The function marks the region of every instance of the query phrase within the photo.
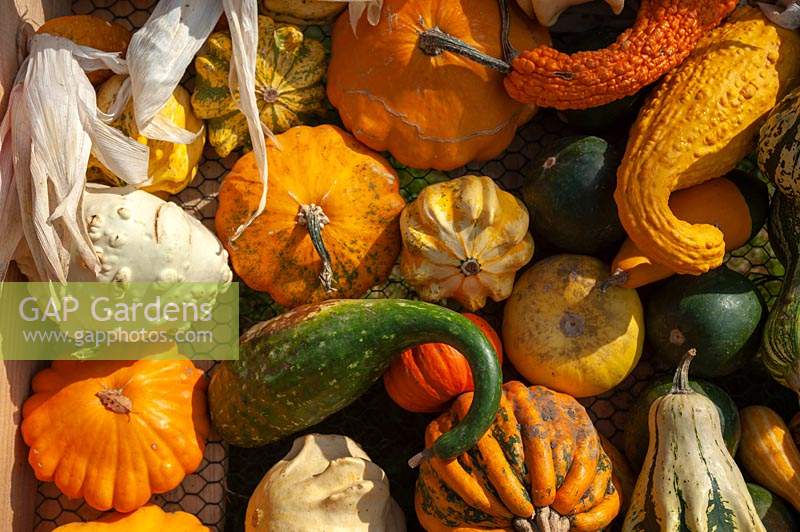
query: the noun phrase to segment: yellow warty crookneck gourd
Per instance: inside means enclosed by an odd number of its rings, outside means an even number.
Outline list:
[[[725,251],[723,234],[711,225],[687,223],[677,218],[667,205],[671,192],[699,184],[729,172],[751,151],[762,120],[778,101],[797,83],[800,72],[800,35],[772,24],[756,8],[744,7],[735,11],[728,22],[710,32],[681,66],[669,73],[646,102],[632,128],[625,155],[618,171],[618,181],[615,196],[621,222],[636,245],[651,258],[678,273],[699,274],[721,265]]]

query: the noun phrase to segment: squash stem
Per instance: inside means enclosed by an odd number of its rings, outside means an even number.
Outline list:
[[[331,222],[319,205],[311,204],[301,205],[297,216],[297,223],[306,227],[314,247],[322,261],[322,270],[319,276],[323,289],[327,292],[332,292],[336,290],[333,286],[333,280],[332,263],[330,255],[325,246],[322,236],[322,230],[326,224]]]
[[[115,388],[111,389],[104,389],[94,395],[100,400],[100,403],[110,412],[122,414],[129,414],[132,410],[132,403],[131,399],[124,395],[123,390],[119,388]]]
[[[691,362],[696,355],[696,349],[691,347],[684,356],[677,369],[674,376],[673,384],[669,394],[686,394],[693,393],[689,385],[688,373]]]
[[[629,272],[619,269],[615,271],[607,278],[597,286],[601,293],[605,293],[608,289],[614,286],[621,286],[625,284],[629,279]]]
[[[503,57],[505,62],[509,64],[516,58],[519,53],[510,43],[510,12],[507,4],[507,0],[499,0],[499,4],[501,19],[501,43],[503,51]]]
[[[454,53],[482,65],[493,69],[504,74],[510,72],[511,68],[507,62],[488,55],[476,49],[465,42],[435,27],[424,31],[419,34],[418,47],[425,55],[436,56],[446,51]]]

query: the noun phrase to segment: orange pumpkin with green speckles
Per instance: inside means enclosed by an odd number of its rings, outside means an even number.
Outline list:
[[[612,479],[613,466],[585,409],[573,397],[538,386],[529,388],[516,380],[504,384],[499,411],[493,424],[471,451],[450,460],[433,457],[423,459],[416,488],[415,502],[417,517],[424,528],[430,532],[486,532],[547,530],[545,522],[552,532],[594,532],[607,526],[619,512],[621,496]],[[472,399],[472,393],[465,393],[457,399],[450,410],[431,423],[426,432],[427,447],[464,417]]]
[[[355,298],[363,296],[369,288],[387,279],[400,251],[399,216],[404,206],[397,174],[384,158],[363,146],[350,135],[335,126],[324,125],[315,127],[299,126],[277,136],[281,150],[269,143],[269,187],[266,209],[234,242],[230,239],[257,207],[261,196],[261,184],[252,152],[240,158],[225,178],[219,192],[219,206],[215,220],[217,233],[230,254],[235,271],[250,288],[267,292],[279,304],[289,307],[335,298]]]

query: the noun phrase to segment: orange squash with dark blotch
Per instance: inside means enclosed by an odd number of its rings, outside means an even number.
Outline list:
[[[399,193],[399,180],[395,171],[384,158],[366,148],[347,133],[331,124],[314,127],[297,126],[276,137],[281,146],[268,145],[269,173],[266,209],[234,242],[230,239],[256,209],[261,197],[261,184],[254,155],[250,152],[239,159],[225,178],[219,192],[219,205],[215,220],[217,234],[230,254],[235,271],[250,288],[268,292],[275,301],[288,308],[334,298],[357,298],[363,296],[369,288],[386,280],[400,252],[399,216],[405,204]]]
[[[30,448],[28,459],[38,480],[53,482],[69,498],[84,498],[88,505],[102,511],[113,509],[120,512],[130,512],[146,504],[152,494],[166,492],[178,486],[186,476],[199,466],[210,427],[206,403],[206,379],[203,372],[187,360],[85,361],[58,360],[35,376],[32,383],[33,394],[23,405],[21,431],[24,441]]]
[[[500,407],[494,423],[472,450],[451,461],[429,456],[423,460],[416,488],[415,503],[418,520],[428,532],[467,532],[543,530],[545,520],[553,532],[594,532],[607,526],[619,512],[621,497],[612,479],[612,463],[602,447],[597,433],[585,409],[572,397],[538,386],[529,388],[516,380],[504,384]],[[457,398],[452,407],[429,425],[425,435],[427,447],[463,417],[472,399],[471,392]]]
[[[402,164],[415,168],[452,170],[472,161],[493,159],[509,146],[518,127],[528,121],[535,111],[534,107],[521,104],[510,98],[503,87],[503,74],[487,66],[442,49],[429,38],[445,35],[458,39],[488,60],[502,56],[500,13],[496,0],[384,0],[381,19],[374,27],[363,17],[358,24],[356,36],[346,15],[340,16],[333,27],[327,85],[328,98],[339,114],[345,127],[362,142],[377,151],[388,151]],[[518,48],[527,49],[549,42],[547,31],[525,16],[514,5],[511,15],[510,41]]]
[[[453,347],[442,343],[427,343],[405,350],[394,361],[383,377],[385,388],[388,394],[396,404],[409,411],[423,413],[440,411],[444,405],[462,393],[473,391],[474,387],[471,370],[465,357]],[[484,334],[491,343],[501,365],[503,359],[501,342],[497,332],[482,318],[476,314],[462,313],[465,317],[474,323]]]

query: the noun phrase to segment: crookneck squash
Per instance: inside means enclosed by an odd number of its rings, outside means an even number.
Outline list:
[[[798,120],[800,113],[800,89],[795,89],[782,100],[772,111],[760,130],[757,155],[759,168],[775,185],[779,191],[788,196],[800,199],[800,162],[798,158],[800,154],[800,134]]]
[[[24,403],[21,430],[24,441],[30,448],[28,460],[39,480],[53,482],[69,498],[84,498],[88,505],[102,511],[114,509],[120,512],[130,512],[144,505],[154,493],[163,493],[178,486],[186,474],[193,472],[200,464],[209,428],[206,406],[206,378],[189,360],[144,360],[133,361],[56,361],[35,376],[32,383],[33,395]]]
[[[730,172],[751,150],[762,119],[793,85],[800,74],[800,36],[770,23],[757,8],[743,7],[735,12],[726,24],[710,32],[682,65],[670,72],[650,96],[633,127],[619,171],[615,196],[621,221],[632,241],[650,258],[678,273],[698,274],[721,265],[725,251],[724,234],[718,228],[705,224],[694,224],[678,219],[667,204],[672,191],[699,184]]]
[[[268,14],[278,20],[304,25],[313,24],[324,24],[330,21],[343,11],[347,3],[343,1],[342,2],[326,0],[261,0],[264,8]]]
[[[693,372],[703,377],[719,377],[733,373],[754,358],[758,350],[765,311],[756,286],[744,275],[723,266],[699,276],[676,276],[657,288],[649,297],[645,316],[647,325],[646,332],[648,343],[662,360],[673,365],[678,363],[687,349],[695,348],[699,353],[693,363]]]
[[[303,122],[305,118],[323,111],[325,92],[322,81],[325,71],[325,53],[322,43],[313,39],[306,39],[299,29],[291,25],[277,24],[269,17],[258,16],[258,43],[256,62],[256,102],[262,124],[277,134]],[[203,50],[194,61],[197,74],[191,105],[198,117],[207,119],[209,142],[221,157],[225,157],[238,147],[251,147],[247,121],[239,106],[239,96],[230,92],[229,83],[232,55],[232,44],[230,32],[216,32],[210,36]]]
[[[362,142],[377,151],[388,151],[402,164],[417,168],[454,169],[474,160],[487,160],[499,155],[511,142],[517,128],[532,116],[534,108],[515,102],[504,91],[502,74],[485,65],[501,55],[501,32],[500,15],[496,0],[384,0],[381,21],[373,27],[362,17],[355,35],[346,16],[339,17],[332,31],[332,54],[328,72],[327,89],[329,100],[337,109],[346,128]],[[510,41],[524,50],[549,41],[547,32],[513,8]],[[479,58],[477,63],[452,52],[454,47]]]
[[[532,531],[571,532],[592,532],[605,528],[614,518],[620,509],[620,495],[612,480],[612,465],[585,410],[575,399],[540,386],[528,387],[516,380],[504,384],[499,411],[492,426],[469,451],[451,460],[433,456],[423,459],[416,487],[415,506],[420,524],[429,532]],[[425,436],[428,447],[463,418],[473,398],[471,392],[460,396],[449,410],[429,425]]]
[[[378,380],[394,358],[405,349],[423,343],[437,342],[449,344],[463,354],[469,362],[474,381],[476,401],[464,421],[437,441],[432,451],[438,456],[453,457],[470,448],[487,429],[494,418],[499,403],[501,376],[497,356],[489,340],[472,322],[455,312],[435,305],[409,300],[381,299],[335,300],[301,307],[250,328],[241,339],[239,360],[222,362],[213,376],[209,388],[209,402],[213,424],[229,444],[252,447],[265,444],[313,425],[352,402]]]
[[[561,13],[572,6],[586,3],[593,0],[517,0],[517,3],[524,12],[531,17],[535,17],[544,26],[553,26],[557,21]],[[617,16],[622,10],[624,6],[624,0],[605,0]]]
[[[446,344],[438,343],[420,344],[404,351],[393,362],[383,377],[385,389],[394,402],[406,410],[423,413],[440,411],[450,401],[462,393],[472,391],[474,386],[471,372],[467,360],[456,350]],[[501,365],[503,360],[500,339],[492,327],[480,316],[469,313],[462,314],[477,326],[492,344]]]
[[[309,434],[295,439],[287,455],[268,470],[257,486],[247,505],[245,532],[307,532],[328,530],[346,532],[406,532],[405,519],[402,510],[390,495],[388,478],[382,469],[374,463],[358,444],[346,436],[336,435]]]
[[[621,158],[616,150],[601,138],[590,136],[564,138],[544,147],[538,159],[530,164],[524,171],[526,181],[522,189],[523,199],[530,212],[532,226],[537,238],[541,237],[564,251],[578,253],[594,253],[622,240],[625,234],[618,217],[613,195],[616,183],[616,171]]]
[[[516,272],[532,259],[534,246],[533,240],[528,231],[529,215],[523,203],[513,195],[500,189],[490,177],[470,175],[426,187],[415,200],[404,209],[400,222],[403,246],[400,262],[401,274],[424,300],[431,301],[453,298],[467,309],[473,311],[485,306],[487,297],[496,301],[506,299],[511,293]]]
[[[642,305],[635,290],[603,283],[608,276],[605,264],[593,257],[577,255],[555,255],[538,262],[520,276],[505,306],[502,335],[505,351],[512,364],[529,382],[542,385],[579,397],[594,396],[609,390],[621,382],[635,367],[641,355],[644,341],[644,326]]]
[[[769,194],[765,183],[735,169],[723,178],[714,179],[692,187],[674,192],[669,199],[669,208],[677,218],[691,224],[703,224],[712,225],[720,230],[723,235],[726,252],[737,249],[745,244],[757,234],[766,220],[769,209]],[[624,242],[612,263],[612,272],[626,287],[636,288],[673,276],[674,272],[667,267],[656,262],[640,250],[629,237]]]
[[[623,532],[685,531],[690,532],[724,531],[729,532],[767,532],[761,522],[742,475],[723,441],[719,414],[713,402],[705,396],[692,391],[688,383],[688,369],[695,350],[690,350],[677,370],[672,388],[668,394],[657,399],[649,409],[649,441],[647,453],[623,527]]]
[[[761,358],[774,379],[800,395],[800,318],[800,249],[800,200],[795,200],[776,192],[773,197],[769,220],[769,240],[777,257],[785,267],[785,274],[781,290],[770,311],[762,333]]]
[[[132,34],[128,29],[114,22],[107,21],[101,18],[89,15],[70,15],[47,20],[37,31],[37,33],[45,33],[66,38],[77,44],[108,52],[118,52],[124,58]],[[104,69],[85,73],[91,83],[96,86],[105,81],[113,75],[112,70]]]
[[[560,109],[578,109],[599,106],[635,93],[681,63],[695,47],[700,39],[719,23],[737,4],[736,0],[643,0],[640,4],[637,19],[633,27],[622,33],[614,44],[604,49],[566,54],[545,46],[523,51],[511,61],[513,69],[504,82],[511,97],[523,102]],[[560,2],[546,2],[556,5]]]
[[[397,174],[383,157],[368,150],[350,135],[335,126],[323,125],[315,127],[299,126],[277,136],[281,149],[269,142],[269,192],[265,212],[234,241],[230,238],[258,207],[261,197],[261,187],[255,157],[252,152],[241,157],[225,177],[219,192],[219,205],[215,220],[217,234],[230,253],[234,269],[250,288],[266,292],[281,305],[291,307],[332,298],[362,297],[370,287],[387,279],[400,251],[399,217],[405,203],[400,195]]]
[[[82,523],[78,522],[57,527],[53,532],[200,532],[210,532],[209,528],[201,524],[197,517],[183,511],[171,512],[165,512],[159,507],[153,504],[148,504],[131,513],[113,513],[104,516],[95,521]]]
[[[786,424],[776,412],[766,406],[750,406],[741,410],[742,428],[742,436],[739,454],[739,459],[747,472],[755,481],[787,500],[796,510],[800,511],[800,485],[797,480],[800,475],[800,452],[794,442],[790,431]]]
[[[170,142],[149,139],[140,134],[135,120],[132,100],[127,104],[120,117],[111,124],[130,137],[150,148],[148,174],[151,183],[141,188],[146,192],[176,194],[188,186],[195,177],[205,141],[205,134],[202,121],[192,111],[189,93],[179,85],[174,91],[172,96],[158,113],[173,124],[193,132],[201,132],[191,144],[174,144]],[[126,78],[121,75],[115,75],[97,89],[97,106],[100,111],[107,112],[112,108],[118,92]],[[123,182],[92,155],[88,162],[87,178],[92,181],[102,182],[115,186],[124,186]]]
[[[651,404],[671,391],[672,384],[672,378],[666,377],[655,380],[649,384],[638,396],[626,414],[626,420],[624,430],[625,453],[632,466],[638,471],[644,461],[647,452],[648,430],[648,421]],[[710,382],[701,380],[690,380],[689,385],[694,392],[706,396],[715,404],[720,418],[723,440],[731,456],[735,456],[739,445],[741,434],[741,424],[738,408],[733,400],[724,390]]]

